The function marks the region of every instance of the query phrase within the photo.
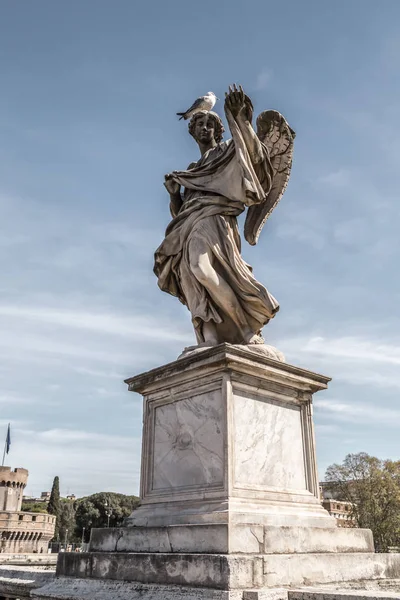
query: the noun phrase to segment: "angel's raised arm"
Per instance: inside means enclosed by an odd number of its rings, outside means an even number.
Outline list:
[[[229,86],[229,92],[225,94],[225,111],[229,122],[227,111],[231,113],[239,127],[253,164],[257,164],[264,160],[264,152],[261,143],[252,126],[253,107],[250,98],[244,92],[242,86],[238,88],[234,83],[233,87]]]

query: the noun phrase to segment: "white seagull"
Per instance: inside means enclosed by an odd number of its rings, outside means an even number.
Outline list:
[[[210,90],[206,95],[201,97],[197,98],[190,108],[184,112],[176,113],[180,118],[179,120],[184,119],[186,120],[190,118],[196,113],[203,110],[207,111],[211,111],[215,104],[217,99],[216,95]]]

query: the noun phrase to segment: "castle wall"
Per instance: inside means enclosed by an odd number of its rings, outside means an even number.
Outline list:
[[[48,544],[54,535],[56,517],[45,513],[8,512],[4,511],[0,511],[0,552],[5,553],[36,553],[47,552]]]

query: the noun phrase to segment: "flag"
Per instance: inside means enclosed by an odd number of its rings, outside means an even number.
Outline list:
[[[10,428],[10,424],[8,424],[8,427],[6,441],[6,454],[8,454],[10,449],[11,443],[11,437]]]

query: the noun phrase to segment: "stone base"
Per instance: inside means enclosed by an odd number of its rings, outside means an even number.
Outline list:
[[[190,525],[163,527],[136,527],[92,529],[89,552],[181,553],[224,554],[277,554],[349,552],[374,552],[372,532],[368,530],[353,528],[308,527],[247,525],[240,524],[236,525],[218,524],[220,525]]]
[[[265,555],[163,553],[90,552],[92,553],[65,553],[60,555],[56,575],[74,578],[100,579],[128,581],[140,584],[150,584],[206,588],[224,590],[243,590],[293,586],[302,586],[351,581],[400,578],[400,554],[346,553],[271,554]]]
[[[299,588],[296,593],[301,593],[301,586],[335,583],[337,587],[346,582],[369,582],[400,577],[400,554],[351,553],[264,555],[225,555],[142,553],[92,553],[83,554],[67,553],[60,555],[56,580],[40,589],[32,592],[32,597],[43,600],[57,599],[62,600],[219,600],[285,600],[292,597],[289,589]],[[302,600],[333,598],[355,598],[357,593],[342,595],[327,589],[325,593],[305,591]],[[385,592],[382,597],[395,598],[400,596]],[[381,597],[378,592],[370,597]]]
[[[44,600],[183,600],[379,600],[399,600],[400,596],[399,591],[389,591],[395,589],[400,591],[400,580],[393,581],[393,587],[384,592],[385,586],[380,587],[378,581],[374,587],[369,582],[367,590],[361,587],[335,590],[329,589],[304,588],[291,590],[282,588],[270,590],[221,591],[202,588],[186,588],[179,586],[167,586],[134,584],[125,582],[114,582],[99,580],[76,579],[73,584],[66,578],[59,578],[51,584],[42,589],[31,593],[32,598]]]
[[[330,378],[277,361],[260,351],[267,346],[256,345],[247,347],[222,344],[185,355],[179,360],[127,380],[130,390],[144,395],[144,420],[141,477],[141,506],[132,513],[126,524],[132,526],[166,526],[182,524],[249,524],[335,528],[336,522],[320,504],[316,463],[312,411],[312,394],[326,388]]]
[[[312,395],[328,386],[329,378],[286,364],[249,348],[224,344],[186,355],[174,362],[127,380],[128,388],[144,396],[144,422],[141,476],[141,505],[120,529],[93,530],[88,553],[64,553],[59,555],[56,581],[32,593],[33,598],[46,600],[290,600],[289,588],[400,577],[400,554],[374,554],[371,531],[356,529],[341,529],[320,503],[312,415]]]
[[[148,585],[137,584],[120,581],[113,581],[78,579],[73,580],[62,577],[55,580],[52,584],[31,593],[31,598],[43,600],[170,600],[254,600],[258,600],[258,597],[244,597],[242,591],[231,591],[213,590],[202,588],[189,588],[178,586]],[[283,591],[278,594],[274,593],[269,596],[263,596],[261,600],[287,600],[287,592]]]

